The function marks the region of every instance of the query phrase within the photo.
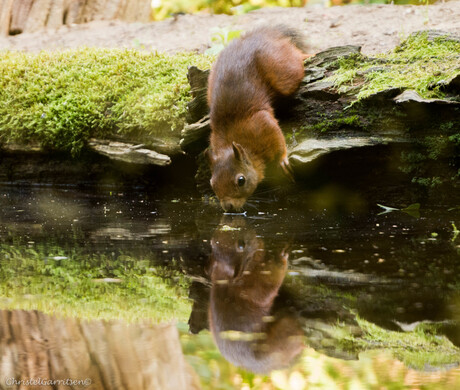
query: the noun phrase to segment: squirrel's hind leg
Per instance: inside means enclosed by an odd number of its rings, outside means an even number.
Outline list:
[[[258,52],[257,59],[258,68],[261,73],[263,79],[279,94],[287,96],[293,94],[297,89],[304,76],[304,67],[303,63],[305,56],[297,47],[293,45],[289,39],[285,38],[277,40],[266,46]]]

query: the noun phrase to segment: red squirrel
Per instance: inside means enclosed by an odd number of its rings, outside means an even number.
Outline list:
[[[233,41],[222,51],[210,72],[207,95],[210,112],[211,133],[208,154],[212,174],[211,185],[224,211],[229,212],[240,211],[248,198],[264,178],[267,165],[275,164],[280,166],[286,175],[292,179],[292,171],[288,161],[286,144],[283,134],[275,117],[272,105],[275,97],[291,95],[297,90],[304,75],[303,61],[306,57],[301,37],[297,31],[285,26],[258,28]]]
[[[288,366],[302,351],[304,347],[302,327],[296,316],[279,308],[275,307],[274,303],[286,274],[288,263],[288,250],[270,250],[266,247],[263,239],[248,225],[243,217],[231,218],[226,215],[211,239],[212,253],[208,271],[212,282],[209,306],[209,326],[215,342],[221,353],[228,361],[247,370],[259,373],[265,373]],[[221,229],[226,225],[234,229]]]

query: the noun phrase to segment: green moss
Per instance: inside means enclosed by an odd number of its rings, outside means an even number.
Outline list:
[[[39,310],[49,314],[87,319],[112,319],[119,318],[129,321],[148,319],[158,322],[176,320],[187,322],[191,309],[191,304],[187,297],[188,282],[181,273],[165,275],[166,269],[159,267],[151,268],[147,259],[137,259],[123,255],[113,259],[105,255],[88,255],[75,251],[64,251],[60,249],[31,248],[2,245],[0,249],[0,309],[14,309]]]
[[[301,131],[326,132],[337,131],[345,128],[360,129],[364,127],[361,118],[357,115],[349,115],[345,116],[341,113],[335,118],[329,118],[325,117],[325,119],[311,126],[305,126],[301,127]]]
[[[5,51],[0,53],[0,142],[38,143],[51,149],[69,151],[75,155],[79,152],[89,137],[141,132],[152,136],[165,133],[178,132],[184,123],[186,104],[189,99],[189,87],[186,75],[188,66],[193,65],[205,68],[210,66],[213,57],[191,54],[165,55],[132,50],[86,48],[61,52],[43,52],[36,54]]]
[[[347,85],[347,89],[352,86],[358,71],[365,61],[365,57],[360,54],[354,54],[346,57],[342,57],[338,59],[334,65],[338,68],[338,69],[334,75],[334,82],[337,87]]]
[[[460,352],[446,337],[437,335],[437,324],[422,324],[417,326],[414,331],[406,332],[398,332],[385,330],[372,323],[357,317],[358,324],[364,332],[363,338],[353,340],[356,346],[363,349],[384,349],[390,351],[394,357],[404,362],[407,366],[419,369],[423,369],[428,365],[437,367],[460,362]]]
[[[375,93],[391,88],[412,89],[418,92],[424,98],[439,98],[444,96],[441,90],[442,81],[448,80],[460,73],[460,66],[459,62],[460,42],[440,38],[429,40],[426,33],[411,36],[399,46],[389,53],[381,54],[372,59],[361,56],[355,56],[337,60],[338,69],[330,79],[342,93],[358,87],[357,102]]]

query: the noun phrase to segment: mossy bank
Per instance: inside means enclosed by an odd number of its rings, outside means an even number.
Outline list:
[[[338,68],[330,80],[334,82],[334,86],[341,92],[347,92],[360,88],[355,100],[360,101],[374,94],[393,88],[404,90],[408,89],[415,90],[422,98],[445,98],[450,96],[445,88],[449,81],[460,74],[460,40],[453,39],[448,35],[437,34],[435,37],[427,32],[421,32],[411,36],[390,53],[380,54],[374,57],[366,57],[360,54],[339,59],[336,64]],[[452,100],[458,100],[459,96],[451,96]]]
[[[179,133],[184,124],[190,87],[187,81],[187,67],[192,65],[208,68],[213,58],[208,56],[192,54],[180,54],[172,56],[135,50],[105,49],[94,49],[87,48],[60,52],[43,52],[36,54],[13,52],[0,52],[0,140],[2,144],[34,144],[46,149],[66,152],[74,156],[78,155],[91,137],[106,138],[123,138],[150,145],[155,142],[166,145],[178,145]]]
[[[426,31],[413,34],[392,51],[371,57],[361,55],[359,47],[336,48],[313,57],[306,64],[306,83],[301,92],[301,101],[297,110],[299,117],[304,116],[305,120],[293,131],[294,139],[315,138],[364,137],[376,144],[398,144],[403,146],[404,152],[393,153],[391,164],[407,175],[409,180],[418,185],[431,188],[445,184],[449,186],[459,182],[460,128],[460,36],[436,31]],[[314,112],[303,109],[306,104],[316,108]]]
[[[190,53],[171,56],[137,50],[99,49],[86,48],[61,52],[42,52],[37,54],[0,52],[0,142],[5,153],[13,156],[5,172],[0,172],[0,181],[14,182],[47,175],[33,167],[21,167],[14,162],[25,158],[20,153],[27,149],[47,154],[59,152],[61,159],[87,160],[88,149],[102,154],[103,144],[96,150],[90,139],[128,142],[126,154],[155,152],[161,154],[159,161],[165,165],[180,160],[187,169],[176,170],[176,178],[194,177],[197,149],[191,156],[183,151],[188,149],[180,142],[187,118],[201,119],[195,130],[202,140],[197,143],[202,149],[206,148],[210,125],[202,117],[206,112],[206,72],[192,91],[187,78],[188,67],[192,66],[209,70],[215,57]],[[360,146],[404,144],[406,149],[392,165],[397,166],[416,183],[430,186],[459,181],[459,119],[460,38],[456,35],[439,32],[426,32],[412,35],[393,51],[373,57],[364,57],[357,46],[332,48],[318,54],[305,62],[305,79],[297,94],[276,112],[292,153],[290,157],[296,160],[298,182],[304,182],[303,169],[312,160],[309,156],[330,155],[333,160],[335,152],[353,146],[359,156],[357,143],[347,141],[358,136],[366,139]],[[323,140],[320,153],[312,148],[311,138]],[[188,108],[199,107],[200,113],[188,112]],[[22,172],[30,172],[28,176],[21,178]],[[187,106],[194,94],[194,104]],[[62,179],[50,180],[55,183]]]

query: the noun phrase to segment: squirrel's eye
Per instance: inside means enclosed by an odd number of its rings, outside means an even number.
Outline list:
[[[237,180],[237,183],[239,187],[245,186],[244,185],[246,182],[246,178],[243,176],[239,176]]]

